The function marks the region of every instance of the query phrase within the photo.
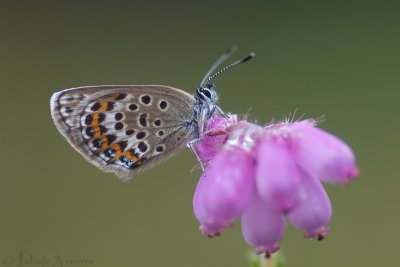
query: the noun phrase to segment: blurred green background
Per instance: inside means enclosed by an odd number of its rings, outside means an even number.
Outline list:
[[[194,156],[187,149],[167,162],[140,175],[128,183],[122,183],[113,175],[103,173],[87,162],[69,146],[53,125],[49,110],[49,98],[54,91],[82,85],[115,84],[165,84],[193,92],[207,70],[220,54],[231,44],[239,44],[239,49],[234,57],[238,58],[252,51],[257,53],[256,59],[221,76],[216,82],[220,95],[220,106],[226,111],[243,114],[250,110],[250,118],[265,123],[275,117],[280,119],[294,111],[307,117],[327,116],[321,127],[341,137],[351,145],[357,156],[362,176],[346,188],[326,186],[335,209],[331,225],[332,233],[322,242],[305,240],[302,233],[289,227],[282,244],[289,266],[397,266],[398,262],[400,216],[399,212],[400,194],[399,163],[400,5],[393,1],[249,1],[220,1],[179,2],[169,1],[0,1],[0,68],[1,112],[0,195],[0,266],[16,266],[20,253],[37,258],[45,256],[51,261],[57,255],[72,259],[91,258],[94,266],[247,266],[246,251],[248,247],[242,239],[239,224],[225,232],[222,238],[209,239],[201,235],[192,211],[192,196],[200,172]]]

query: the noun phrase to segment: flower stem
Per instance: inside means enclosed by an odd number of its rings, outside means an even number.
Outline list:
[[[285,267],[285,263],[286,263],[284,258],[282,252],[273,253],[273,254],[268,257],[264,255],[256,255],[252,250],[249,254],[250,266],[253,267]]]

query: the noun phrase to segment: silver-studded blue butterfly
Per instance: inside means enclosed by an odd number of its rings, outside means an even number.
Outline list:
[[[216,104],[218,97],[213,79],[222,72],[254,57],[254,53],[225,67],[213,74],[212,73],[235,49],[229,48],[212,66],[193,95],[186,92],[172,87],[160,85],[113,85],[85,86],[63,90],[52,95],[50,102],[52,117],[57,128],[70,144],[90,162],[105,172],[112,172],[124,179],[128,179],[138,172],[163,160],[167,159],[187,145],[191,146],[192,142],[200,139],[207,127],[207,121],[217,110],[224,114]]]

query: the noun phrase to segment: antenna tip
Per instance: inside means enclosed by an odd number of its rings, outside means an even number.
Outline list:
[[[247,56],[241,60],[241,63],[243,63],[250,60],[251,59],[255,57],[255,53],[251,52],[253,53],[251,53]]]

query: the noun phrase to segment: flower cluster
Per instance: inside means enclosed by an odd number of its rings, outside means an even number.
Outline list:
[[[210,237],[219,235],[237,219],[241,219],[242,232],[246,242],[256,248],[256,252],[268,255],[278,250],[278,243],[284,234],[286,218],[296,228],[305,230],[305,237],[322,239],[330,230],[326,227],[331,218],[332,212],[331,204],[321,182],[346,184],[358,175],[354,154],[345,143],[336,137],[316,127],[316,120],[306,120],[295,122],[285,122],[264,127],[245,121],[238,121],[234,115],[230,119],[215,117],[209,120],[207,134],[194,148],[205,169],[198,183],[193,200],[194,213],[200,224],[201,231]]]

